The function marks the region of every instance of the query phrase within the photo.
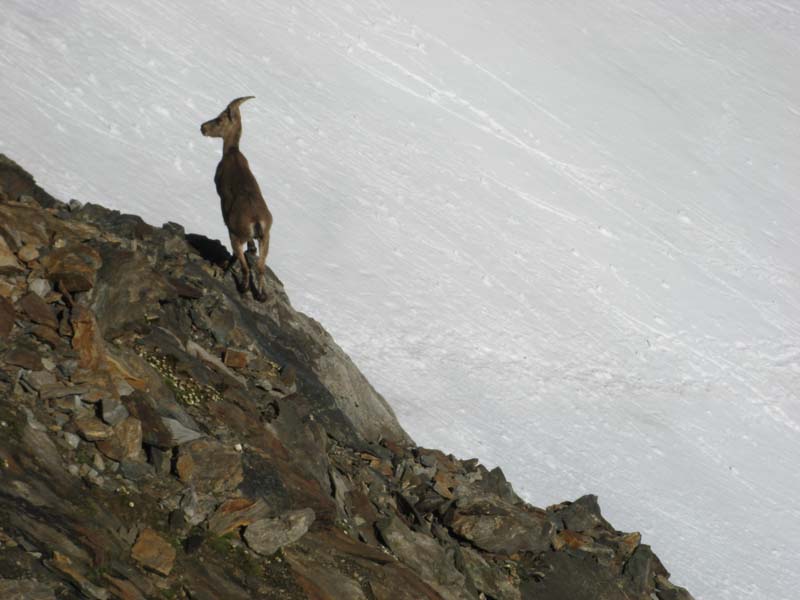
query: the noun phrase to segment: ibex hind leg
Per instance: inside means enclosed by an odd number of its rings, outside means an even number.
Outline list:
[[[245,242],[241,241],[238,237],[231,235],[230,238],[234,256],[231,260],[228,267],[229,269],[231,267],[234,261],[239,262],[242,270],[241,279],[237,279],[235,273],[233,276],[239,293],[242,294],[246,292],[250,284],[250,271],[244,252]]]
[[[269,245],[270,237],[269,230],[265,230],[259,238],[259,248],[256,278],[256,285],[254,291],[254,298],[260,302],[264,302],[267,297],[266,270],[265,264],[269,250]]]

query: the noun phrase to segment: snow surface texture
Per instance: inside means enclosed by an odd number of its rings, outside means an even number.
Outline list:
[[[0,148],[34,173],[42,186],[62,197],[108,204],[160,224],[170,219],[226,241],[212,178],[222,144],[200,137],[199,126],[239,95],[258,97],[243,106],[243,148],[275,215],[270,260],[297,306],[323,322],[395,408],[417,442],[501,465],[525,499],[540,505],[593,492],[616,527],[640,530],[681,583],[700,599],[796,600],[800,581],[800,479],[795,461],[800,454],[800,201],[800,6],[797,2],[609,0],[605,2],[443,0],[258,2],[237,0],[124,2],[3,0],[0,20]]]

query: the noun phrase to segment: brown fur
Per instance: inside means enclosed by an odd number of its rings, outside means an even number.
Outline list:
[[[257,268],[258,272],[258,282],[253,292],[255,297],[262,301],[266,298],[265,264],[269,248],[270,230],[273,218],[265,202],[258,184],[249,167],[248,161],[238,148],[242,129],[239,105],[252,97],[235,98],[216,118],[202,124],[201,133],[208,137],[219,137],[223,139],[223,155],[216,169],[215,184],[221,203],[223,218],[229,233],[233,254],[228,269],[238,260],[242,270],[242,280],[236,284],[240,292],[244,293],[250,284],[250,270],[244,254],[244,247],[256,239],[259,245]]]

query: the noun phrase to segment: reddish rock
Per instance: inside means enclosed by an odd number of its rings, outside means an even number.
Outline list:
[[[176,556],[176,552],[174,548],[151,528],[146,528],[139,535],[136,542],[132,548],[131,553],[132,558],[147,569],[165,576],[169,575],[173,567]]]
[[[208,528],[211,533],[221,536],[264,518],[268,515],[269,510],[265,502],[261,499],[254,501],[244,498],[238,498],[229,500],[220,505],[208,521]]]
[[[30,292],[19,300],[19,305],[23,312],[31,321],[51,328],[54,330],[58,328],[58,322],[52,309],[40,296],[33,292]]]
[[[105,362],[105,350],[99,327],[94,315],[91,310],[81,305],[76,305],[72,311],[71,323],[74,331],[72,345],[79,355],[79,363],[82,368],[89,369],[96,369]]]
[[[229,367],[236,369],[242,369],[248,366],[249,359],[248,354],[244,352],[229,348],[225,350],[224,364]]]
[[[47,278],[56,286],[61,286],[70,293],[80,292],[90,290],[94,285],[96,272],[103,263],[99,255],[93,248],[84,244],[74,244],[52,251],[40,261],[44,267]]]
[[[107,439],[97,442],[97,448],[102,454],[111,459],[120,462],[123,460],[136,460],[142,457],[142,424],[138,419],[131,417],[127,417],[118,424],[113,427],[112,434]]]

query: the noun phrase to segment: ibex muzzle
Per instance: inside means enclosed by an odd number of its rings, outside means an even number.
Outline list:
[[[244,293],[250,285],[250,271],[243,249],[253,240],[257,240],[259,245],[257,282],[253,290],[254,297],[262,302],[266,297],[265,264],[269,248],[270,229],[272,224],[272,216],[264,200],[258,184],[249,167],[248,161],[239,149],[242,127],[239,106],[253,96],[236,98],[215,118],[200,125],[203,136],[223,138],[223,155],[216,169],[215,182],[221,205],[224,222],[229,232],[233,256],[226,269],[230,269],[237,259],[242,269],[242,279],[236,283],[239,292]]]

